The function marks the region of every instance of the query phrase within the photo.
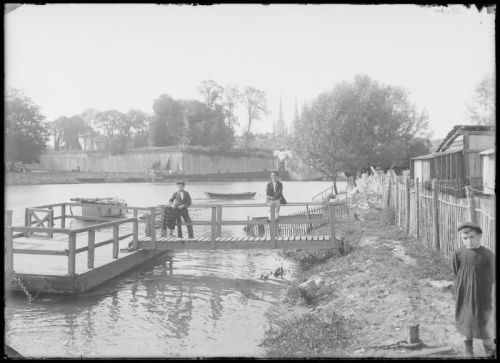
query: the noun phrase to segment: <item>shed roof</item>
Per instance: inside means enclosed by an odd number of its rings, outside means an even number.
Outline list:
[[[480,155],[484,155],[495,154],[495,148],[491,148],[491,149],[486,150],[479,153]]]
[[[436,152],[440,152],[444,146],[448,144],[450,142],[458,135],[466,131],[493,131],[495,127],[488,125],[455,125],[452,129],[442,141],[439,145],[436,150]]]
[[[440,152],[433,153],[410,158],[410,160],[419,160],[430,159],[441,156],[449,155],[450,154],[461,153],[464,151],[460,149],[461,150],[454,150],[450,151]]]

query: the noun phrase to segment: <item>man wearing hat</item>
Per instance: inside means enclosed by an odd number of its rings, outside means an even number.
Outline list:
[[[179,210],[179,216],[177,220],[178,233],[178,237],[182,239],[181,218],[183,218],[187,226],[189,238],[194,238],[193,233],[193,228],[191,224],[191,220],[189,215],[188,208],[191,204],[191,198],[189,193],[184,190],[185,184],[184,180],[177,182],[178,191],[175,192],[170,199],[169,198],[170,203],[176,202],[175,204]]]
[[[494,357],[496,350],[494,340],[495,336],[494,319],[495,310],[493,304],[492,293],[495,282],[495,260],[494,253],[489,249],[481,246],[482,229],[476,223],[466,222],[459,226],[457,230],[463,245],[455,253],[453,257],[453,268],[455,276],[455,318],[457,330],[461,333],[464,338],[466,356],[472,357],[474,355],[473,348],[473,338],[482,340],[485,354],[490,357]]]

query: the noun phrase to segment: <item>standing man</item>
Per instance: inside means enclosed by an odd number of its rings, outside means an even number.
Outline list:
[[[271,181],[267,185],[266,190],[267,202],[277,204],[275,209],[276,213],[276,220],[278,220],[279,216],[280,204],[285,204],[287,203],[285,199],[282,194],[283,186],[281,182],[277,180],[278,175],[278,171],[272,171],[270,177],[271,175]]]
[[[192,222],[189,215],[188,208],[191,204],[191,198],[189,193],[184,190],[185,184],[184,180],[177,183],[178,191],[174,193],[170,199],[170,203],[176,201],[177,208],[179,209],[179,215],[177,221],[178,233],[178,237],[182,239],[181,218],[182,217],[186,223],[188,232],[189,239],[194,238],[193,233],[193,228],[191,222]]]

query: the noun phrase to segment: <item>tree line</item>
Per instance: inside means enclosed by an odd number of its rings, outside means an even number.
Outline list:
[[[220,150],[227,150],[235,147],[236,127],[240,125],[236,110],[240,107],[244,110],[246,124],[242,132],[243,148],[247,149],[255,122],[263,118],[269,111],[265,92],[253,87],[246,87],[241,90],[233,86],[224,87],[212,80],[202,81],[198,88],[201,100],[181,100],[164,93],[153,101],[153,114],[135,109],[124,112],[113,110],[100,111],[90,108],[78,115],[60,117],[48,123],[37,105],[20,91],[9,89],[6,94],[5,123],[6,161],[37,162],[52,135],[55,150],[77,150],[88,149],[87,143],[100,143],[101,149],[114,153],[122,153],[125,149],[152,146],[161,147],[175,145],[200,146]],[[399,87],[383,85],[364,75],[357,75],[353,81],[337,84],[332,90],[321,93],[311,102],[303,106],[301,116],[294,124],[293,135],[280,139],[279,147],[293,150],[312,168],[335,181],[338,172],[356,173],[373,166],[409,166],[409,158],[430,152],[431,143],[427,132],[428,117],[425,111],[420,112],[409,102],[407,92]],[[494,124],[494,82],[482,80],[477,86],[473,102],[469,106],[469,122],[476,124]]]

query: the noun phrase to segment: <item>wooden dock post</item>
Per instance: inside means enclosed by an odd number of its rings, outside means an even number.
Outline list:
[[[396,224],[399,228],[401,226],[400,215],[400,207],[399,184],[397,176],[395,178],[395,202]]]
[[[133,237],[132,241],[133,249],[136,250],[138,249],[138,219],[136,218],[133,222]],[[136,214],[135,212],[134,214]]]
[[[215,250],[216,250],[216,229],[217,213],[217,209],[216,207],[212,207],[211,224],[211,235],[212,249]]]
[[[275,204],[271,202],[270,211],[270,218],[271,216],[270,223],[270,235],[271,245],[273,249],[277,249],[276,232],[276,228],[275,209]]]
[[[406,192],[406,218],[405,229],[406,233],[409,233],[410,227],[410,183],[410,179],[408,178],[407,177],[405,182]]]
[[[88,233],[88,258],[87,265],[89,269],[94,268],[95,252],[95,230],[89,230]]]
[[[221,234],[222,226],[220,223],[222,220],[222,205],[218,204],[216,208],[217,212],[217,222],[216,235],[217,237],[221,237]]]
[[[12,217],[13,213],[12,210],[7,210],[5,213],[5,226],[12,226]]]
[[[474,223],[477,223],[477,218],[475,210],[475,206],[474,193],[469,185],[465,187],[468,204],[468,212],[469,220]]]
[[[161,237],[163,237],[167,236],[167,232],[165,226],[166,210],[166,206],[164,205],[160,205],[160,225]]]
[[[66,211],[66,205],[64,202],[61,206],[61,228],[65,228]]]
[[[437,180],[433,178],[432,182],[433,204],[433,246],[435,250],[439,250],[440,249],[439,242],[439,202],[438,197]]]
[[[419,182],[419,178],[416,178],[416,185],[415,183],[416,189],[416,236],[417,240],[419,238],[420,222],[420,194],[419,189],[420,187]]]
[[[68,243],[68,275],[72,276],[75,275],[76,250],[76,234],[72,233],[69,234]]]
[[[25,211],[25,227],[31,227],[31,212],[29,208],[26,208]],[[29,232],[25,232],[24,235],[25,237],[29,237],[31,233]]]
[[[48,232],[48,236],[49,238],[53,238],[53,234],[52,230],[54,227],[54,211],[52,207],[49,207],[49,214],[48,225],[51,230],[51,231]]]
[[[155,207],[151,207],[149,208],[150,214],[150,221],[149,219],[150,225],[150,234],[151,240],[154,246],[155,249],[156,247],[156,209]]]
[[[118,258],[119,246],[119,227],[118,225],[114,225],[113,228],[113,258],[116,259]]]
[[[13,233],[11,225],[10,226],[9,224],[5,226],[5,271],[8,275],[9,274],[13,273]]]
[[[331,247],[333,248],[337,248],[338,246],[336,236],[335,216],[335,207],[333,202],[330,202],[328,207],[329,211],[330,221],[330,227],[331,243]]]

